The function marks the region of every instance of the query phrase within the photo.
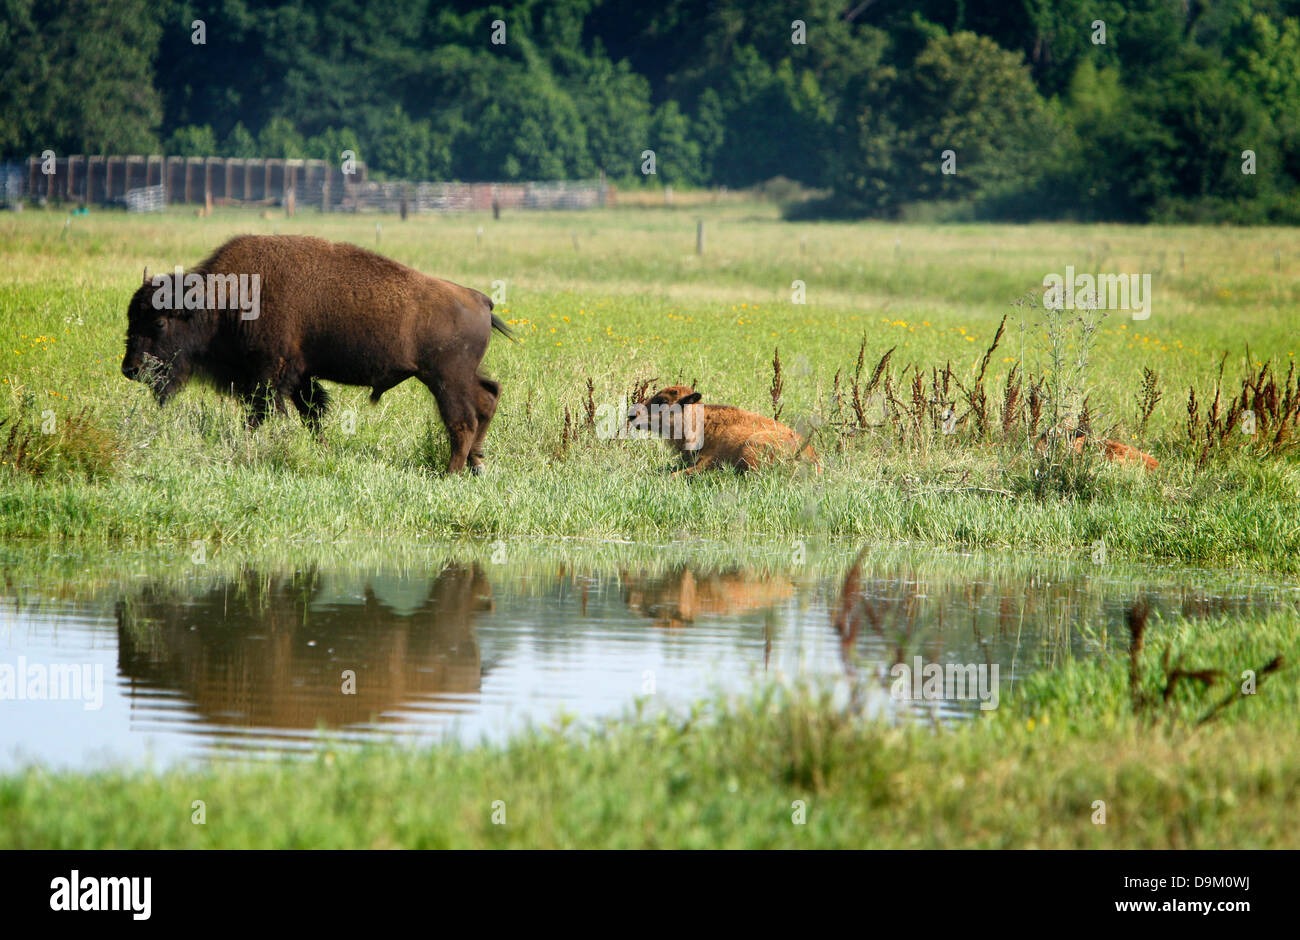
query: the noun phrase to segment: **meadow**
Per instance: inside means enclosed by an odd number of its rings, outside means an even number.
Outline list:
[[[681,211],[637,208],[601,212],[395,218],[303,212],[290,220],[220,209],[211,218],[29,211],[0,219],[0,412],[9,435],[21,421],[34,442],[20,455],[10,437],[0,509],[0,539],[67,539],[88,544],[221,544],[512,535],[661,538],[735,532],[769,538],[816,532],[826,536],[1078,550],[1103,540],[1111,553],[1294,569],[1300,554],[1296,464],[1286,454],[1259,455],[1250,436],[1235,434],[1207,462],[1188,440],[1186,402],[1190,386],[1208,412],[1221,369],[1227,396],[1240,375],[1269,361],[1280,382],[1295,355],[1300,240],[1292,230],[1038,226],[914,226],[786,223],[765,203],[729,203]],[[338,387],[323,444],[287,418],[248,435],[236,403],[196,384],[160,412],[143,387],[121,376],[126,301],[146,265],[154,272],[196,263],[233,233],[304,232],[366,245],[420,269],[505,297],[497,306],[522,342],[494,340],[484,366],[505,388],[488,441],[488,473],[482,479],[440,477],[447,446],[429,394],[412,380],[369,407],[365,389]],[[1051,371],[1052,348],[1042,310],[1023,303],[1047,275],[1069,265],[1080,271],[1153,273],[1152,313],[1145,321],[1112,311],[1096,326],[1086,372],[1061,393],[1087,396],[1093,426],[1153,453],[1164,465],[1150,477],[1115,466],[1095,474],[1087,492],[1067,488],[1047,499],[1033,487],[1032,439],[1018,427],[999,445],[975,435],[966,417],[953,433],[899,434],[882,386],[862,405],[864,420],[846,434],[834,430],[861,352],[867,372],[892,347],[891,369],[950,365],[953,379],[969,389],[1001,318],[1010,315],[984,380],[993,410],[1013,367],[1022,379]],[[716,473],[688,485],[661,472],[669,453],[656,441],[605,439],[589,422],[648,385],[693,382],[708,400],[772,413],[773,355],[780,351],[782,420],[813,432],[825,472],[794,466],[744,477]],[[1145,423],[1139,403],[1144,368],[1156,372],[1160,400]],[[695,254],[696,219],[705,222],[704,253]],[[803,281],[805,303],[792,302],[794,281]],[[54,434],[32,434],[52,413]]]
[[[1300,469],[1295,458],[1300,240],[1295,229],[785,222],[768,203],[731,201],[674,208],[635,206],[597,212],[393,217],[218,210],[210,217],[32,210],[0,216],[0,541],[10,589],[55,577],[79,584],[187,566],[198,549],[221,571],[266,559],[377,554],[391,560],[454,539],[487,553],[493,540],[636,544],[653,559],[667,542],[726,561],[747,546],[834,545],[839,558],[884,543],[1033,552],[1177,572],[1178,563],[1285,579],[1300,570]],[[704,702],[689,714],[635,714],[594,731],[558,722],[499,748],[331,749],[292,765],[52,773],[36,767],[0,778],[0,845],[13,847],[584,846],[1213,847],[1294,846],[1297,678],[1289,667],[1300,649],[1296,622],[1281,613],[1245,625],[1231,616],[1154,623],[1139,663],[1132,636],[1097,655],[1037,673],[989,717],[950,728],[860,721],[815,687],[762,686],[752,700]],[[410,380],[370,407],[367,389],[337,387],[321,441],[288,416],[247,433],[238,404],[196,383],[161,411],[144,387],[121,376],[126,304],[142,273],[196,264],[228,236],[293,231],[352,242],[493,295],[520,342],[494,337],[483,370],[504,385],[481,476],[443,476],[447,445],[429,392]],[[603,434],[604,421],[648,387],[692,383],[705,398],[773,415],[813,437],[822,473],[803,463],[672,479],[664,444]],[[1151,273],[1151,317],[1090,311],[1054,316],[1037,301],[1046,273]],[[1155,473],[1053,445],[1053,426],[1085,422],[1093,435],[1135,445],[1161,461]],[[1263,695],[1216,706],[1242,669],[1264,672]],[[206,798],[219,825],[191,826],[190,801]],[[512,826],[492,825],[492,799],[506,800]],[[796,800],[811,807],[806,827],[789,824]],[[1186,671],[1221,670],[1213,683],[1176,674]],[[1111,821],[1097,825],[1094,801],[1106,801]]]

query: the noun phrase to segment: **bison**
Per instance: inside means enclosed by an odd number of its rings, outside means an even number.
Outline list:
[[[1109,439],[1098,440],[1092,439],[1081,429],[1074,429],[1069,435],[1071,450],[1076,454],[1082,454],[1086,445],[1092,445],[1110,462],[1143,466],[1147,472],[1154,472],[1161,466],[1156,458],[1136,448],[1117,440]],[[1039,453],[1045,453],[1050,435],[1045,433],[1037,440],[1036,447]]]
[[[1112,462],[1131,464],[1140,464],[1149,472],[1153,472],[1158,469],[1159,463],[1154,457],[1132,446],[1116,440],[1108,439],[1098,442],[1092,442],[1088,441],[1086,434],[1079,433],[1075,438],[1073,448],[1076,453],[1081,453],[1086,443],[1096,443],[1106,459]]]
[[[779,457],[805,456],[821,471],[812,445],[805,445],[794,430],[772,419],[728,405],[701,404],[701,395],[689,386],[671,386],[660,390],[644,401],[632,406],[627,417],[629,427],[636,430],[648,430],[669,442],[690,465],[678,472],[690,474],[712,467],[730,467],[742,472],[755,469]]]
[[[183,275],[160,275],[146,279],[130,300],[123,375],[148,385],[162,406],[194,376],[205,378],[244,401],[250,429],[262,424],[272,408],[285,414],[287,396],[307,426],[318,433],[329,399],[319,380],[371,387],[370,402],[414,375],[432,392],[450,440],[449,474],[466,468],[481,473],[483,441],[499,401],[500,384],[477,374],[493,328],[512,339],[510,329],[492,312],[493,302],[481,292],[430,276],[361,248],[305,236],[244,236],[230,239],[197,268]]]

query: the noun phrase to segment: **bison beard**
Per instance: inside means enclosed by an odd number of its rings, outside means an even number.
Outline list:
[[[193,273],[258,276],[261,307],[253,320],[242,316],[238,297],[206,297],[200,309],[155,309],[155,286],[147,275],[130,302],[124,376],[148,384],[162,405],[195,375],[204,376],[246,403],[250,429],[260,425],[273,409],[286,414],[286,396],[308,426],[318,432],[329,400],[318,379],[370,387],[372,403],[405,379],[415,376],[433,393],[451,445],[447,472],[481,471],[483,442],[499,401],[500,384],[477,374],[493,328],[510,338],[510,331],[492,312],[492,301],[481,292],[429,276],[361,248],[304,236],[239,236],[225,243]]]

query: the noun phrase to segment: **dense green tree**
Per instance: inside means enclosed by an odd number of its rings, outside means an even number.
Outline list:
[[[646,148],[655,152],[656,176],[659,181],[668,184],[698,184],[706,182],[700,160],[700,148],[690,134],[690,122],[674,101],[669,100],[656,109],[651,125],[649,138],[652,146]]]
[[[371,128],[361,155],[372,161],[381,175],[388,175],[399,179],[422,180],[436,177],[431,158],[435,152],[432,128],[427,120],[414,120],[402,110],[401,106],[394,104]]]
[[[911,0],[668,0],[648,6],[638,0],[396,0],[364,6],[344,0],[72,0],[57,4],[0,0],[0,154],[20,158],[43,150],[121,153],[166,150],[180,155],[309,156],[336,162],[350,149],[380,178],[484,180],[590,177],[600,171],[625,184],[641,182],[642,152],[655,150],[659,183],[747,186],[780,176],[834,193],[822,206],[844,212],[894,214],[918,201],[942,202],[945,211],[1019,218],[1296,220],[1300,207],[1300,0]],[[1255,152],[1257,173],[1241,173],[1242,150]],[[945,150],[953,151],[956,173],[942,173]]]
[[[899,117],[901,128],[897,145],[903,152],[896,183],[909,198],[966,198],[1036,178],[1043,139],[1055,130],[1019,54],[999,48],[992,40],[967,31],[932,39],[894,90],[909,112]],[[942,155],[950,151],[952,172],[946,172]]]
[[[590,157],[595,166],[613,179],[632,179],[639,174],[639,154],[650,145],[651,109],[648,83],[632,71],[626,62],[616,64],[599,55],[582,62],[571,89],[586,134]]]
[[[160,95],[155,89],[153,63],[160,32],[145,0],[114,0],[106,5],[88,0],[71,0],[54,6],[29,0],[4,0],[0,32],[0,151],[20,155],[52,150],[59,154],[153,153],[158,149],[156,130],[161,113]]]
[[[1019,54],[1003,50],[990,40],[969,32],[934,36],[914,61],[911,70],[884,82],[867,82],[855,90],[856,101],[839,144],[844,150],[835,184],[844,196],[871,210],[896,211],[907,202],[935,199],[956,200],[997,194],[1011,187],[1035,182],[1043,172],[1043,158],[1057,129]]]
[[[306,156],[313,159],[320,159],[337,166],[342,164],[344,152],[351,151],[355,159],[365,161],[365,155],[358,136],[354,130],[345,127],[339,129],[329,128],[305,142]]]
[[[277,115],[269,120],[263,127],[257,137],[257,148],[261,156],[269,158],[301,159],[307,155],[305,143],[302,136],[288,118]]]
[[[240,122],[237,122],[228,134],[222,147],[222,156],[242,158],[254,158],[260,155],[261,148],[256,137]]]
[[[209,125],[196,126],[188,125],[177,128],[168,138],[164,146],[168,155],[192,157],[205,157],[219,153],[215,134]]]

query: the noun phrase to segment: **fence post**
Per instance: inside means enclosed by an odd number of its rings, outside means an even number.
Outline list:
[[[97,172],[97,168],[103,167],[104,159],[102,155],[92,155],[87,158],[86,175],[86,200],[88,204],[95,202],[95,192]]]

